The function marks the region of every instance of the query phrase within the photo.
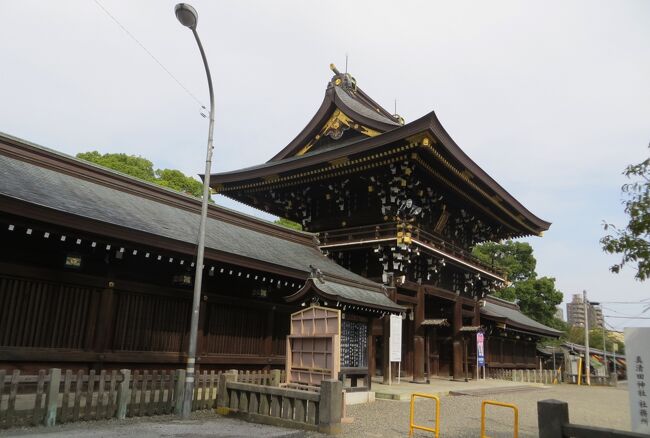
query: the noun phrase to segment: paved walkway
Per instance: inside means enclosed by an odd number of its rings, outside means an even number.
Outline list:
[[[301,438],[306,436],[306,432],[256,424],[218,416],[211,412],[205,413],[195,413],[192,420],[180,420],[172,416],[164,416],[141,419],[130,419],[123,421],[114,420],[72,423],[47,429],[43,427],[5,431],[0,431],[0,436],[31,438],[43,437],[48,438],[123,438],[131,437],[144,438],[201,438],[208,437],[231,438]]]
[[[376,394],[376,398],[380,399],[401,400],[409,400],[412,393],[417,392],[426,393],[441,396],[447,395],[451,392],[460,392],[480,390],[513,390],[524,387],[537,388],[543,387],[543,384],[515,382],[491,379],[481,380],[470,380],[469,382],[459,381],[454,381],[447,379],[431,379],[430,383],[426,384],[411,383],[407,380],[402,380],[399,384],[395,381],[391,386],[373,381],[372,385],[372,389]]]

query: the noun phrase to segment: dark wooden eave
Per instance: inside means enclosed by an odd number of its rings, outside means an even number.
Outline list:
[[[376,150],[396,142],[404,142],[412,138],[430,138],[433,143],[426,148],[430,154],[439,154],[439,161],[445,161],[456,169],[465,183],[482,192],[483,202],[487,205],[497,202],[528,225],[521,231],[521,235],[540,234],[549,228],[551,223],[541,219],[527,209],[464,153],[445,130],[433,111],[419,119],[378,136],[365,139],[352,144],[323,150],[300,156],[294,156],[239,170],[215,174],[211,174],[211,186],[228,196],[228,188],[245,184],[272,180],[280,175],[293,174],[303,170],[320,166],[356,155],[370,154]]]
[[[15,215],[33,221],[71,228],[80,232],[109,237],[190,255],[196,252],[196,232],[201,203],[199,199],[178,193],[25,141],[0,132],[0,214]],[[316,246],[316,240],[313,234],[288,229],[241,213],[211,205],[209,209],[206,233],[206,258],[289,276],[297,279],[306,278],[311,264],[336,279],[350,278],[376,288],[377,284],[346,270],[323,255]]]
[[[405,308],[393,302],[388,296],[385,290],[380,286],[374,286],[332,278],[328,276],[316,277],[311,276],[306,282],[304,286],[297,292],[289,296],[285,297],[285,301],[291,303],[306,299],[313,295],[325,299],[330,300],[332,305],[336,303],[341,305],[345,304],[359,307],[359,310],[365,309],[370,310],[379,310],[391,313],[401,313],[405,311]]]
[[[289,144],[273,157],[268,162],[276,162],[296,155],[302,147],[317,135],[337,108],[338,109],[359,124],[382,133],[398,128],[402,125],[397,118],[382,107],[372,99],[362,90],[356,86],[352,89],[339,82],[348,75],[338,73],[332,78],[327,87],[323,101],[317,112],[305,127]]]

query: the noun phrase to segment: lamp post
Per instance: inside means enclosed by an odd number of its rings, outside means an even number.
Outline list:
[[[210,99],[209,126],[203,190],[202,204],[197,249],[190,332],[187,360],[184,394],[181,416],[185,418],[190,417],[194,386],[196,353],[199,313],[201,294],[205,240],[205,232],[209,193],[209,186],[213,148],[214,108],[214,96],[211,76],[205,53],[196,29],[198,18],[196,10],[188,4],[180,3],[175,6],[175,14],[179,22],[191,30],[196,40],[204,65],[207,77]]]
[[[587,294],[586,290],[583,290],[583,304],[584,318],[585,340],[585,381],[586,385],[590,386],[590,357],[589,334],[589,314],[588,312],[589,308],[589,304],[587,300]]]

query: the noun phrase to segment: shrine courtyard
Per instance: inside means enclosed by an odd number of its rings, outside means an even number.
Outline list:
[[[524,391],[506,387],[467,390],[471,395],[456,396],[452,395],[441,396],[440,437],[468,438],[480,436],[481,412],[481,400],[493,400],[515,404],[519,409],[519,437],[538,437],[537,416],[537,401],[548,399],[556,399],[568,402],[571,422],[630,431],[629,405],[628,396],[625,384],[621,384],[618,388],[606,387],[579,387],[575,385],[565,385],[531,386]],[[369,404],[348,406],[346,415],[354,419],[350,424],[344,424],[342,437],[408,437],[409,413],[410,403],[407,401],[379,400]],[[511,410],[489,406],[487,411],[486,432],[490,437],[512,437],[513,416]],[[433,427],[433,402],[426,400],[416,401],[416,424]],[[430,433],[416,432],[414,436],[434,436]]]
[[[459,438],[480,436],[480,413],[482,400],[493,400],[516,404],[519,408],[519,437],[537,437],[537,401],[547,399],[558,399],[568,402],[571,421],[576,423],[630,430],[629,421],[628,397],[625,384],[621,384],[618,388],[604,387],[580,387],[573,385],[530,385],[525,389],[520,386],[508,385],[495,387],[470,385],[461,385],[457,383],[457,387],[471,395],[441,395],[441,436]],[[74,438],[88,436],[91,430],[93,435],[104,437],[226,437],[303,437],[316,438],[326,436],[318,433],[306,432],[253,424],[218,416],[209,411],[194,412],[191,420],[182,421],[172,415],[146,418],[139,417],[123,421],[102,421],[74,423],[49,429],[40,428],[18,429],[0,432],[0,436],[34,437],[38,436]],[[348,406],[346,413],[348,419],[343,426],[342,438],[377,438],[408,437],[408,428],[410,403],[406,400],[390,400],[378,399],[373,403]],[[498,408],[488,408],[487,433],[492,437],[512,437],[512,413]],[[433,405],[427,400],[416,402],[416,423],[426,426],[433,426]],[[432,385],[415,385],[423,392],[440,392]],[[433,436],[422,432],[416,432],[415,436]]]

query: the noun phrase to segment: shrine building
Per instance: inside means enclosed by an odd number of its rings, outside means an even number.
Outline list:
[[[472,256],[471,248],[478,243],[542,234],[551,225],[529,211],[466,155],[443,128],[434,111],[410,123],[384,109],[359,87],[354,77],[340,72],[332,65],[334,75],[328,84],[322,104],[305,128],[285,147],[266,163],[239,170],[211,175],[211,185],[217,192],[247,205],[301,224],[303,229],[316,234],[320,250],[336,263],[361,276],[390,287],[390,299],[407,309],[403,325],[403,366],[415,381],[423,381],[426,375],[461,377],[472,374],[476,360],[475,333],[486,330],[491,367],[535,366],[535,345],[540,336],[557,336],[559,332],[534,322],[520,313],[515,304],[486,298],[508,282],[503,273]],[[374,318],[371,326],[373,358],[368,365],[372,376],[377,370],[386,376],[388,335],[386,319]],[[511,327],[497,315],[497,308],[527,318],[524,327]]]
[[[212,187],[219,193],[266,212],[300,223],[305,231],[291,230],[214,204],[209,206],[196,364],[199,370],[284,368],[291,315],[313,305],[340,313],[340,350],[330,355],[341,362],[335,368],[348,387],[369,388],[371,378],[388,372],[388,316],[402,316],[402,373],[418,382],[436,376],[463,379],[475,373],[477,331],[484,333],[488,368],[536,368],[536,342],[542,337],[557,337],[560,333],[521,314],[517,305],[489,296],[508,282],[503,273],[471,256],[471,248],[478,243],[540,234],[551,225],[531,213],[481,169],[450,139],[433,112],[409,124],[384,109],[359,88],[352,76],[335,71],[320,109],[300,134],[268,162],[255,167],[211,175]],[[0,132],[0,368],[31,371],[56,366],[66,369],[182,369],[186,360],[196,248],[201,201]]]

